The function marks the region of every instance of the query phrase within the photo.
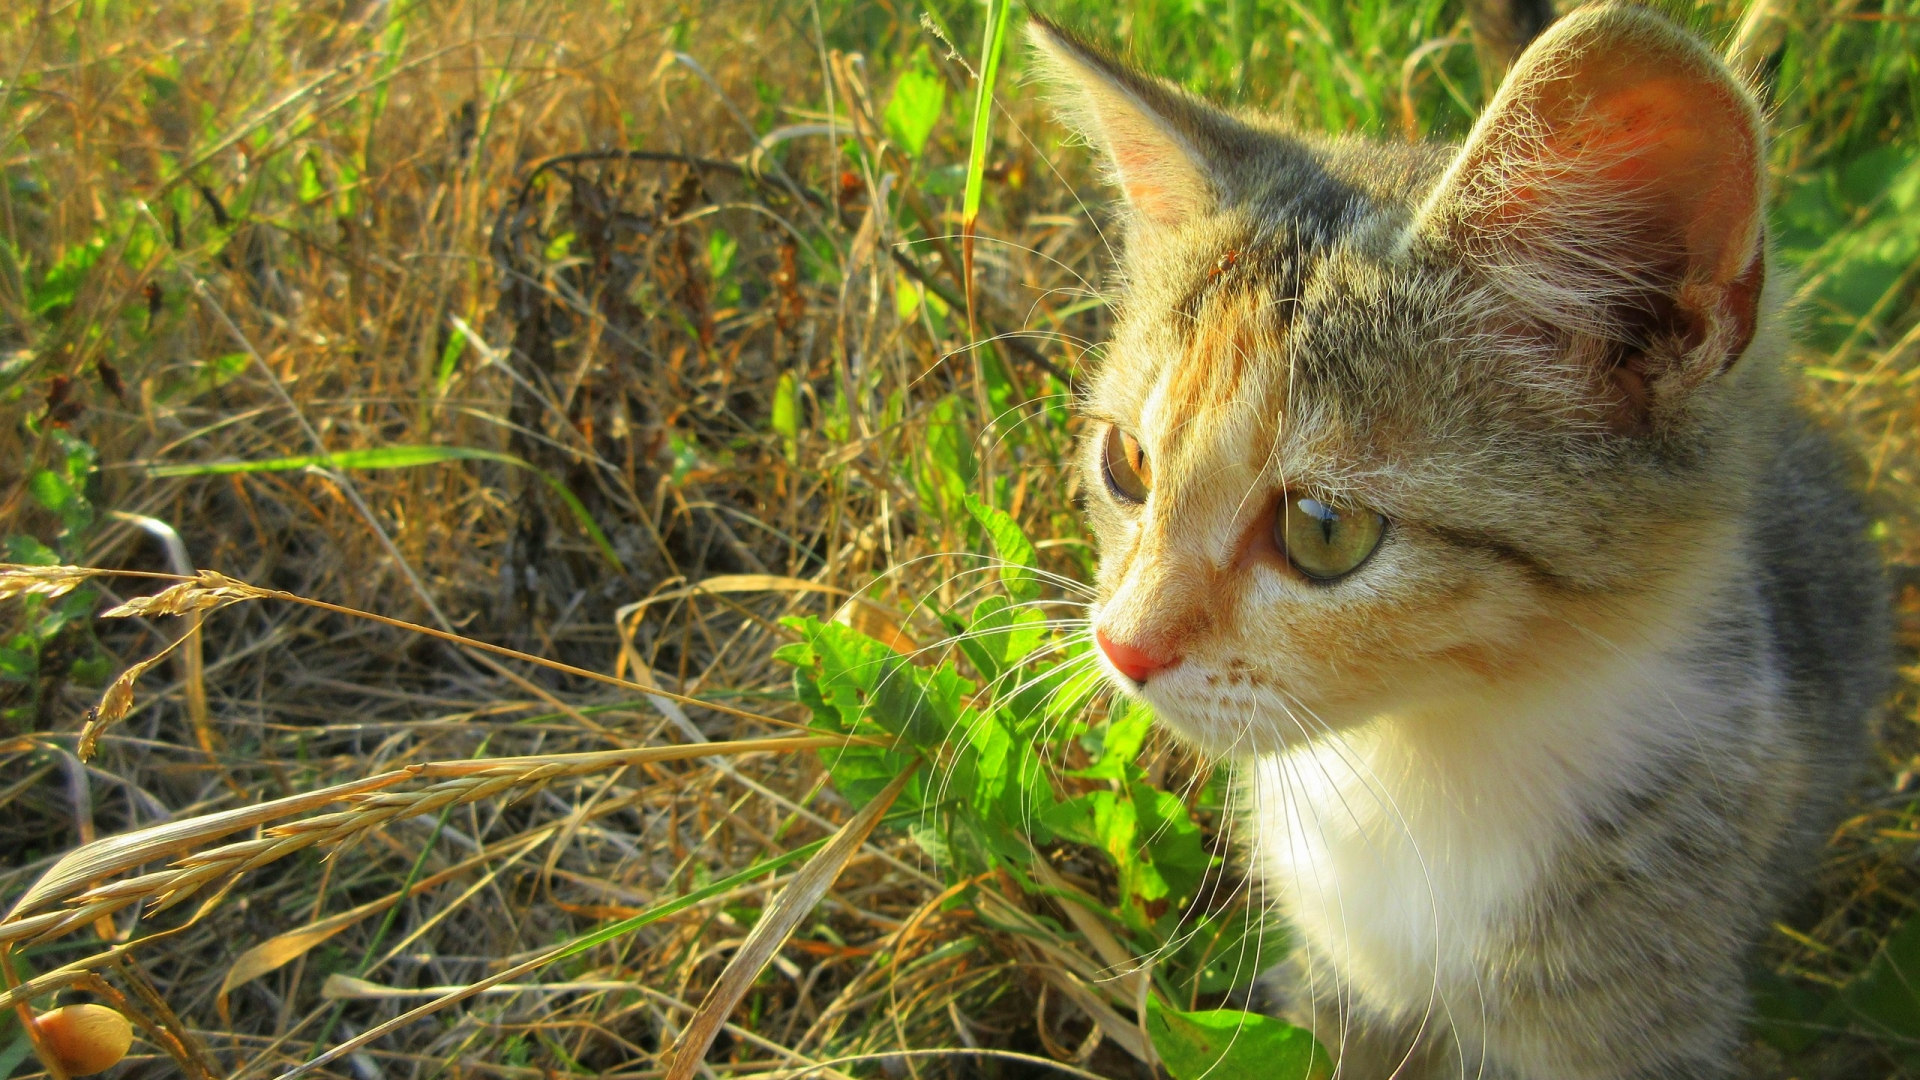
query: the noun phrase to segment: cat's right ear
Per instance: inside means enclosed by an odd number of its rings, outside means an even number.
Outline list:
[[[1223,163],[1230,161],[1240,129],[1230,117],[1169,84],[1140,73],[1043,18],[1031,16],[1026,27],[1043,79],[1058,87],[1057,97],[1064,119],[1100,150],[1138,221],[1151,228],[1174,228],[1232,197]]]
[[[1583,7],[1554,24],[1521,58],[1419,216],[1429,234],[1460,251],[1541,324],[1574,333],[1605,348],[1607,376],[1623,419],[1631,423],[1712,379],[1736,362],[1755,334],[1765,273],[1763,230],[1764,143],[1759,112],[1746,88],[1698,39],[1644,8],[1617,2]]]

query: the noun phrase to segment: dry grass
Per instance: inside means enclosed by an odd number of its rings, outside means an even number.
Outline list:
[[[0,524],[11,558],[183,575],[203,567],[332,607],[263,599],[179,617],[147,612],[93,630],[58,605],[98,610],[153,587],[122,576],[5,609],[7,647],[34,661],[0,686],[0,834],[12,850],[0,887],[11,904],[70,847],[139,826],[204,818],[280,798],[298,816],[326,786],[391,775],[398,787],[313,817],[258,816],[233,833],[143,850],[49,939],[13,948],[17,979],[72,971],[71,990],[117,996],[152,1025],[124,1073],[274,1077],[450,988],[518,974],[325,1066],[353,1076],[667,1076],[664,1056],[789,872],[754,879],[572,955],[527,967],[590,931],[824,838],[853,816],[810,751],[713,756],[807,719],[774,652],[787,614],[832,615],[905,643],[945,637],[936,617],[976,589],[981,540],[939,463],[971,462],[973,484],[1027,527],[1048,570],[1085,581],[1089,555],[1073,511],[1068,379],[1105,326],[1097,288],[1108,255],[1083,154],[1065,152],[1030,94],[1007,84],[976,271],[982,349],[968,347],[955,233],[969,71],[900,4],[759,2],[191,4],[131,1],[13,8],[0,17]],[[1114,1076],[1136,1069],[1110,1001],[1044,969],[1093,974],[1113,956],[1076,908],[1026,898],[1009,878],[950,884],[902,830],[878,830],[732,1013],[701,1074],[1029,1072],[1033,1054]],[[1907,267],[1870,311],[1827,310],[1821,284],[1850,271],[1845,238],[1889,248],[1873,204],[1805,265],[1819,351],[1808,393],[1862,445],[1899,573],[1920,563],[1915,462],[1915,273]],[[1304,21],[1289,35],[1225,35],[1131,4],[1136,29],[1162,17],[1207,49],[1286,58],[1308,77],[1190,76],[1298,110],[1346,95],[1308,118],[1457,132],[1477,89],[1468,49],[1411,69],[1392,34],[1342,46]],[[1910,777],[1876,793],[1919,752],[1909,688],[1884,739],[1884,773],[1841,839],[1820,903],[1770,946],[1776,966],[1807,984],[1847,981],[1918,897]],[[1862,146],[1912,147],[1910,104],[1845,119],[1860,90],[1807,66],[1780,93],[1782,190],[1844,168]],[[915,65],[946,84],[949,105],[923,157],[880,150],[894,72]],[[83,761],[80,730],[111,676],[174,645],[200,629],[141,678]],[[1825,1049],[1829,1075],[1893,1075],[1899,1050],[1852,1038]],[[1790,35],[1863,34],[1871,22],[1809,4],[1777,4]],[[1459,29],[1456,11],[1424,3],[1410,33],[1436,40]],[[97,454],[82,504],[44,486]],[[159,913],[133,906],[192,879],[200,902]],[[460,643],[489,642],[573,666],[571,674]],[[209,473],[200,465],[303,458],[285,469]],[[425,625],[439,636],[352,616],[345,608]],[[973,16],[955,4],[953,34],[971,49]],[[1697,19],[1730,31],[1740,12],[1703,9]],[[275,858],[234,880],[225,872],[270,849]]]

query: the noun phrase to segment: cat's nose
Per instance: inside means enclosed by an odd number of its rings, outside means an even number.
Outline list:
[[[1096,630],[1096,643],[1112,664],[1125,676],[1137,683],[1144,683],[1153,675],[1179,664],[1180,657],[1158,653],[1110,639],[1103,631]]]

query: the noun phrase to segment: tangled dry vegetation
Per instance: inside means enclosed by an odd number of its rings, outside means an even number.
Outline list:
[[[1031,872],[954,875],[936,840],[880,818],[887,801],[827,783],[838,753],[872,735],[812,734],[778,649],[803,637],[788,616],[836,621],[907,652],[951,635],[950,614],[1010,582],[985,571],[991,521],[965,499],[974,492],[1031,536],[1062,633],[1091,557],[1073,513],[1071,383],[1104,328],[1101,194],[1024,88],[1003,81],[968,313],[959,214],[980,16],[970,5],[774,1],[191,3],[22,4],[0,17],[0,413],[0,523],[10,563],[96,567],[152,576],[17,574],[0,628],[0,813],[10,1001],[111,1001],[141,1029],[123,1074],[276,1077],[342,1044],[319,1068],[351,1076],[674,1076],[664,1053],[693,1026],[726,1020],[704,1061],[681,1061],[678,1075],[1027,1073],[1043,1058],[1103,1076],[1140,1071],[1139,1029],[1116,1018],[1147,986],[1096,978],[1125,948],[1082,908],[1028,890],[1090,894],[1123,909],[1114,868],[1061,840]],[[1909,615],[1915,610],[1915,236],[1882,220],[1916,200],[1911,101],[1878,101],[1819,64],[1868,80],[1911,69],[1910,9],[1769,3],[1755,49],[1782,49],[1783,191],[1829,176],[1842,194],[1792,211],[1808,222],[1809,397],[1859,437]],[[1241,66],[1186,75],[1324,122],[1458,134],[1480,89],[1455,8],[1405,3],[1297,6],[1263,37],[1218,13],[1091,8],[1109,31],[1168,25],[1145,49],[1233,52]],[[1904,690],[1883,740],[1883,766],[1839,840],[1820,898],[1769,946],[1765,1059],[1835,1076],[1895,1075],[1920,1030],[1830,1012],[1871,977],[1915,897],[1912,694]],[[698,1006],[781,917],[795,930],[717,1018]],[[1206,766],[1149,750],[1140,783],[1192,795]],[[43,876],[73,846],[162,822],[168,830]],[[1219,805],[1188,799],[1198,844],[1227,855]],[[1249,964],[1220,981],[1196,973],[1188,1007],[1234,1000]],[[0,1036],[0,1074],[32,1067],[31,1040],[13,1019]],[[1703,8],[1694,21],[1732,36],[1742,11]],[[1114,925],[1154,926],[1150,904]]]

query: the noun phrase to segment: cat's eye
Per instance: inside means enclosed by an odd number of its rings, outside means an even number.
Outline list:
[[[1375,511],[1360,507],[1338,506],[1309,497],[1289,493],[1285,497],[1275,525],[1275,539],[1293,566],[1308,577],[1324,581],[1341,577],[1357,569],[1377,549],[1385,530],[1386,519]]]
[[[1152,468],[1141,445],[1137,439],[1117,426],[1109,426],[1104,445],[1104,471],[1107,485],[1117,499],[1135,504],[1144,504],[1151,490],[1153,481]]]

